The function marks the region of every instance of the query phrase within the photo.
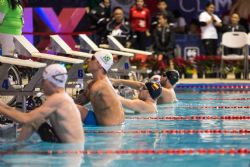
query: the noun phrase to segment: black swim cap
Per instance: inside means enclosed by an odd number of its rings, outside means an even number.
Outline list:
[[[153,99],[155,100],[156,99],[161,95],[162,89],[160,84],[159,83],[150,81],[150,82],[145,83],[145,87],[146,86],[148,90],[150,95],[152,98]]]
[[[175,70],[170,70],[166,72],[165,75],[162,76],[166,76],[169,81],[170,82],[172,86],[176,84],[178,82],[179,78],[179,72]]]

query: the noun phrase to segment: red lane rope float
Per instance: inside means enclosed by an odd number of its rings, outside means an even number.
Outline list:
[[[178,100],[233,100],[231,101],[236,100],[241,100],[239,101],[244,100],[250,100],[250,98],[178,98]]]
[[[87,155],[94,154],[98,155],[117,154],[157,154],[178,155],[202,155],[209,154],[207,155],[217,154],[224,155],[228,154],[233,155],[245,155],[250,154],[250,149],[246,148],[242,148],[234,149],[236,148],[226,149],[222,148],[218,149],[211,148],[207,149],[202,148],[196,149],[189,149],[182,148],[178,149],[161,149],[157,150],[151,149],[140,149],[120,150],[77,150],[79,151],[69,150],[65,151],[59,150],[36,151],[0,151],[0,155],[8,155],[12,154],[19,155],[30,155],[37,154],[50,155],[71,154],[83,154]]]
[[[173,116],[157,117],[126,117],[127,120],[250,120],[250,116],[244,116],[234,115],[230,115],[228,116]]]
[[[199,130],[191,129],[177,129],[169,130],[171,129],[155,130],[148,129],[144,130],[125,130],[127,131],[121,130],[109,130],[105,131],[101,130],[87,130],[83,131],[86,133],[103,134],[119,134],[123,133],[128,134],[153,134],[157,133],[166,134],[238,134],[243,135],[250,134],[250,130],[246,129],[238,129],[240,130],[234,129],[230,130],[222,129],[216,129],[210,130],[212,129],[205,130],[197,129]]]
[[[167,107],[167,106],[163,108],[188,108],[195,109],[193,108],[204,109],[249,109],[250,107],[250,106],[173,106]]]

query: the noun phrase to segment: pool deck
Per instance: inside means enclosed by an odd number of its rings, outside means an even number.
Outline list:
[[[192,79],[181,78],[179,81],[179,83],[185,84],[185,83],[189,84],[187,83],[250,83],[250,80],[239,79],[235,79],[233,74],[231,75],[229,75],[227,79],[213,78],[211,78],[207,79],[209,78],[198,79],[195,74]]]

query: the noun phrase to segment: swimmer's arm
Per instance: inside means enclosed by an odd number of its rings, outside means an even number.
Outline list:
[[[80,105],[84,105],[90,102],[89,93],[89,91],[84,91],[83,93],[79,94],[77,98],[74,100],[76,104]]]
[[[0,113],[3,114],[8,117],[17,122],[25,124],[30,122],[48,117],[50,114],[57,110],[57,101],[53,100],[53,101],[48,98],[48,100],[41,106],[35,109],[28,113],[24,113],[17,110],[13,108],[8,106],[2,102],[0,102]]]
[[[131,87],[131,88],[139,90],[139,89],[145,85],[143,82],[129,80],[119,79],[112,79],[114,78],[110,79],[111,82],[116,85],[120,85],[120,84]]]
[[[33,133],[35,131],[33,127],[29,124],[24,124],[21,129],[19,136],[17,137],[17,141],[23,141],[29,138]]]
[[[140,113],[150,113],[150,111],[148,111],[148,109],[144,103],[144,102],[138,99],[130,100],[132,99],[126,99],[120,96],[119,97],[119,98],[121,102],[124,107],[130,109],[134,111],[138,111]]]

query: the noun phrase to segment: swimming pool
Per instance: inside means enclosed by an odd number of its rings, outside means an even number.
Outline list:
[[[236,92],[228,91],[223,93],[216,91],[207,91],[203,92],[199,90],[190,92],[179,92],[177,95],[179,102],[175,104],[169,104],[158,106],[159,113],[147,115],[126,115],[126,123],[121,127],[85,127],[85,141],[84,145],[52,144],[41,142],[37,136],[33,135],[31,139],[21,145],[13,142],[2,141],[1,146],[1,157],[0,166],[86,166],[92,166],[125,167],[141,166],[145,167],[156,166],[168,166],[172,167],[179,166],[191,167],[210,166],[223,167],[225,166],[250,167],[250,126],[249,122],[250,118],[250,94],[247,92]],[[81,150],[79,153],[73,150]]]

